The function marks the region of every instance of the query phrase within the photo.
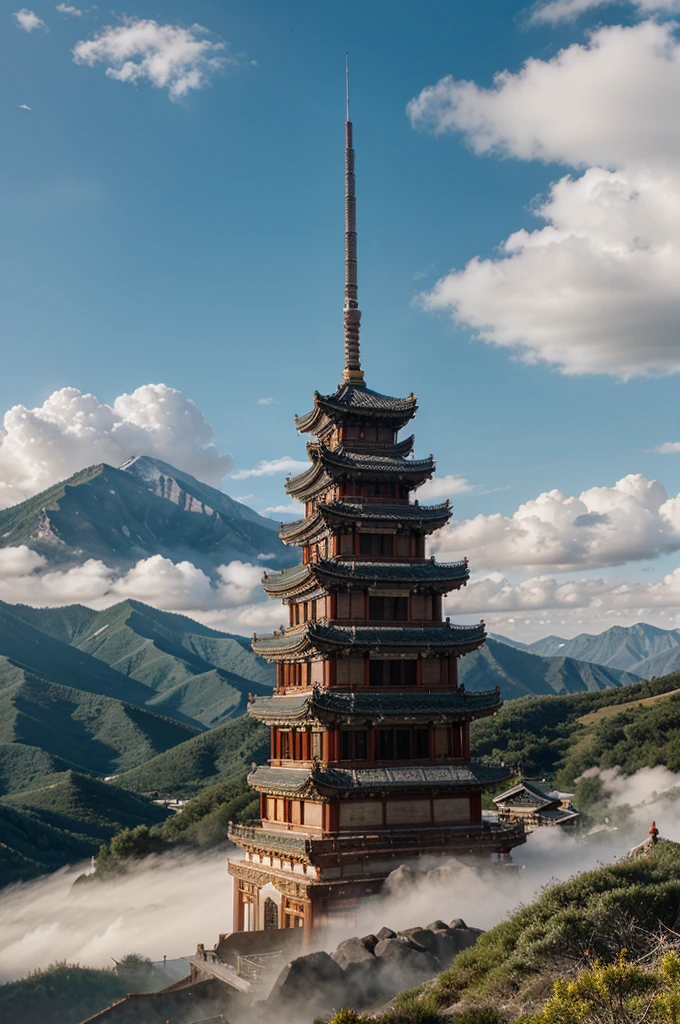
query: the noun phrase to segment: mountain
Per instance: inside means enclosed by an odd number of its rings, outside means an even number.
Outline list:
[[[634,674],[585,662],[581,662],[569,657],[543,657],[489,638],[483,648],[459,661],[459,678],[468,690],[484,690],[499,684],[503,699],[509,700],[528,695],[576,693],[582,691],[595,691],[627,685],[639,681],[639,677]]]
[[[264,762],[269,752],[269,731],[252,718],[244,716],[188,740],[135,768],[116,777],[116,785],[142,793],[155,792],[164,797],[187,796],[218,780],[226,781],[232,778],[242,778],[252,762]]]
[[[44,556],[51,565],[62,567],[82,564],[89,559],[98,559],[114,569],[127,570],[142,559],[159,554],[175,562],[189,560],[210,575],[222,564],[235,560],[255,562],[264,559],[274,566],[292,565],[297,555],[279,541],[277,524],[217,490],[159,460],[139,456],[118,469],[104,464],[89,467],[18,505],[0,511],[0,547],[25,544]]]
[[[198,728],[181,723],[113,698],[51,682],[9,662],[7,658],[0,658],[0,783],[3,792],[9,792],[55,771],[74,767],[84,772],[105,776],[129,769],[196,735]]]
[[[495,717],[473,723],[471,729],[471,747],[475,756],[503,759],[513,768],[521,767],[526,776],[555,777],[559,789],[571,789],[581,774],[591,768],[612,768],[618,766],[624,774],[631,774],[641,768],[663,765],[674,772],[680,771],[680,672],[663,678],[603,691],[527,697],[506,703]]]
[[[582,633],[571,639],[549,636],[527,645],[521,645],[504,637],[495,637],[502,643],[523,649],[531,653],[552,657],[558,655],[572,658],[630,672],[640,677],[648,679],[680,670],[680,629],[666,630],[644,623],[638,623],[629,627],[615,626],[599,634]]]
[[[26,881],[39,875],[54,871],[70,862],[76,862],[92,854],[92,843],[43,822],[31,812],[7,806],[0,800],[0,834],[2,838],[0,845],[0,887],[19,881]]]
[[[29,812],[42,823],[89,842],[94,853],[100,844],[124,828],[132,828],[141,824],[154,824],[164,822],[172,812],[139,795],[73,771],[68,771],[62,774],[50,776],[34,788],[3,797],[2,806]]]
[[[14,615],[53,638],[60,638],[78,650],[108,665],[118,673],[143,685],[145,689],[144,705],[161,714],[191,720],[209,728],[245,712],[248,693],[265,694],[271,692],[275,677],[275,668],[251,651],[250,640],[209,628],[183,615],[163,612],[136,601],[125,601],[99,613],[76,606],[58,609],[36,609],[25,606],[13,606]]]

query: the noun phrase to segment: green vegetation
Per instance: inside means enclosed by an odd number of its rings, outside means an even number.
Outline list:
[[[77,861],[93,853],[91,842],[44,822],[34,813],[24,809],[11,808],[0,802],[0,886],[20,881],[26,881],[37,876],[57,869],[67,863]]]
[[[5,777],[4,791],[18,789],[18,779],[30,774],[28,755],[20,750],[13,756],[6,746],[37,748],[44,754],[35,763],[36,773],[39,763],[46,768],[51,757],[52,764],[73,767],[103,776],[130,769],[198,734],[197,729],[116,699],[50,682],[0,658],[0,735],[4,756],[0,764],[0,778]]]
[[[680,908],[680,845],[662,840],[642,855],[591,871],[546,889],[531,905],[520,907],[511,917],[481,936],[476,944],[456,957],[451,966],[433,981],[398,996],[391,1011],[372,1019],[379,1024],[434,1024],[443,1019],[460,1024],[501,1024],[511,1021],[521,1024],[630,1024],[669,1024],[680,1021],[680,960],[676,927]],[[365,1018],[343,1011],[331,1024],[365,1024]]]
[[[226,843],[228,821],[249,821],[259,815],[259,800],[247,784],[244,776],[234,780],[218,783],[205,789],[185,806],[182,813],[170,817],[161,825],[150,828],[145,825],[125,829],[100,847],[97,857],[95,874],[82,877],[79,881],[88,882],[128,869],[134,861],[156,853],[185,848],[195,849],[214,848]]]
[[[116,777],[116,785],[142,793],[155,792],[161,797],[189,796],[220,779],[226,780],[237,776],[242,779],[245,770],[253,762],[262,762],[268,755],[268,729],[250,717],[242,717],[185,741],[139,766]]]
[[[38,970],[20,980],[0,985],[0,1019],[12,1024],[77,1024],[125,996],[129,991],[154,991],[167,984],[166,978],[152,967],[151,962],[135,954],[130,954],[120,962],[124,968],[117,973],[112,969],[94,969],[64,962],[57,962],[42,970]]]
[[[269,694],[274,682],[274,668],[250,649],[250,641],[206,627],[185,616],[163,612],[135,601],[126,601],[94,616],[70,642],[79,649],[112,666],[119,672],[149,687],[153,692],[146,704],[161,714],[184,715],[205,726],[213,727],[227,719],[244,713],[248,693]]]
[[[525,775],[553,778],[558,787],[569,788],[587,768],[620,766],[626,775],[644,766],[665,765],[674,771],[680,770],[680,695],[671,693],[680,686],[680,673],[663,678],[603,692],[547,697],[526,698],[506,704],[496,717],[474,723],[470,734],[474,755],[502,759],[513,767],[521,767]],[[619,707],[620,713],[593,718],[584,723],[580,719],[601,709]],[[662,694],[670,694],[665,698],[646,705],[635,702]]]

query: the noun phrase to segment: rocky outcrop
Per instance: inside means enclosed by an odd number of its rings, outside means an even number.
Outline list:
[[[426,927],[418,926],[398,932],[384,926],[378,933],[346,939],[330,954],[318,952],[299,957],[289,962],[279,976],[263,1008],[271,1013],[280,1006],[298,1007],[308,1013],[325,1013],[342,1006],[351,1006],[359,1010],[374,1008],[393,998],[398,992],[426,981],[447,967],[457,954],[475,943],[482,931],[467,927],[462,919],[456,919],[448,925],[439,919]]]

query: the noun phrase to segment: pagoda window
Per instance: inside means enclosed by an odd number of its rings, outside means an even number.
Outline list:
[[[388,686],[401,687],[417,685],[417,661],[413,659],[369,659],[369,685],[374,686]]]
[[[322,757],[322,734],[318,732],[312,732],[311,737],[311,755],[312,759]]]
[[[411,733],[410,729],[396,729],[394,747],[396,760],[410,760],[411,756]]]
[[[369,597],[369,619],[373,620],[392,621],[408,621],[408,597]]]
[[[394,553],[394,534],[381,534],[359,533],[359,555],[372,555],[382,557],[391,557]]]
[[[413,758],[417,760],[424,760],[429,758],[429,728],[425,727],[417,727],[412,730],[413,750]]]
[[[340,731],[340,759],[349,761],[358,760],[367,760],[368,738],[367,730],[354,730],[346,729]]]
[[[377,732],[377,740],[376,749],[377,747],[378,760],[394,760],[394,729],[379,729]]]
[[[291,741],[292,737],[290,732],[286,731],[280,731],[280,759],[291,759],[292,755],[292,745]]]

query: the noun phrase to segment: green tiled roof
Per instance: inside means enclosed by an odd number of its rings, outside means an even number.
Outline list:
[[[419,688],[408,692],[338,691],[321,689],[303,694],[256,697],[249,704],[248,711],[251,716],[261,720],[300,722],[319,714],[342,717],[379,718],[399,717],[406,721],[420,718],[476,716],[481,713],[495,711],[502,703],[498,690],[470,692],[461,689],[443,692],[428,692]]]
[[[363,473],[371,475],[401,478],[408,477],[423,480],[434,473],[435,463],[432,456],[419,460],[377,453],[348,451],[341,447],[331,449],[324,446],[311,446],[309,452],[314,461],[310,469],[297,476],[286,481],[285,488],[288,494],[301,494],[313,484],[317,490],[322,484],[327,487],[334,475],[346,473]]]
[[[469,574],[466,562],[438,563],[430,560],[418,563],[350,561],[322,559],[318,562],[300,565],[265,575],[263,579],[264,589],[271,594],[282,594],[300,587],[307,579],[313,579],[322,585],[328,580],[355,584],[363,582],[367,585],[385,583],[402,583],[417,586],[428,584],[442,584],[466,580]]]
[[[279,832],[263,828],[230,823],[228,827],[228,838],[240,845],[242,843],[252,846],[288,854],[295,854],[304,859],[308,859],[309,837],[289,832]]]

